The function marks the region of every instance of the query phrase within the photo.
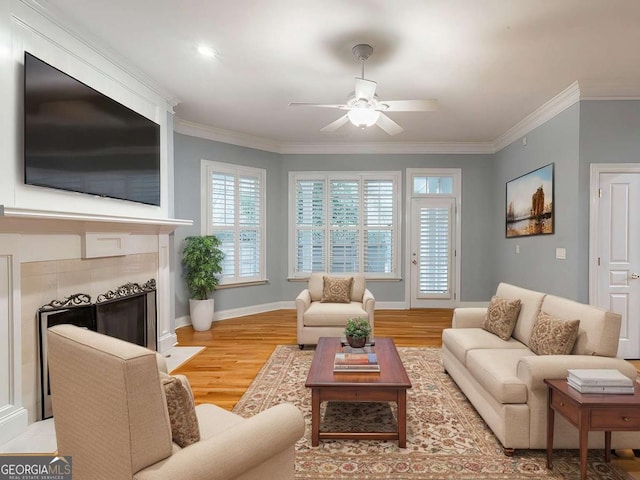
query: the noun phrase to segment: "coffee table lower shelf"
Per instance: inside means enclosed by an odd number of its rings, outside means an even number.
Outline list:
[[[342,388],[324,387],[326,388],[312,388],[312,446],[318,446],[320,439],[374,440],[397,440],[400,448],[406,448],[406,389],[402,388],[365,388],[361,389],[355,388],[346,389]],[[397,432],[346,432],[320,431],[320,406],[323,401],[366,402],[395,402],[398,408],[397,415]]]

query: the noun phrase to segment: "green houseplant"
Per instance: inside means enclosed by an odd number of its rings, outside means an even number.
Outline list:
[[[191,321],[194,329],[200,331],[209,329],[213,320],[214,300],[208,296],[216,289],[219,282],[218,275],[222,274],[222,262],[225,254],[220,250],[221,242],[215,235],[206,235],[204,236],[190,236],[185,239],[182,262],[184,270],[184,275],[190,295],[190,309]]]
[[[365,346],[367,338],[371,332],[371,326],[367,318],[360,317],[348,319],[345,328],[345,336],[350,346],[354,348],[361,348]]]

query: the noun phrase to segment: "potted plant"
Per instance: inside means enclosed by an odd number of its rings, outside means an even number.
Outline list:
[[[194,330],[201,331],[209,329],[213,320],[214,300],[208,296],[216,289],[219,282],[218,275],[222,273],[222,261],[225,255],[220,249],[221,242],[216,236],[208,235],[204,236],[190,236],[185,239],[182,262],[184,269],[184,274],[190,295],[190,310],[191,322]]]
[[[365,346],[367,339],[371,332],[371,327],[367,318],[360,317],[348,319],[345,328],[345,337],[350,346],[354,348],[361,348]]]

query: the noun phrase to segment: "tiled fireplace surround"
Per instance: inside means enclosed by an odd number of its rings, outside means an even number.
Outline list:
[[[29,423],[35,421],[40,410],[38,344],[37,309],[55,299],[61,300],[75,293],[85,293],[95,300],[99,294],[105,293],[129,282],[142,284],[148,280],[156,277],[158,269],[157,253],[144,253],[108,258],[56,260],[51,261],[29,262],[21,264],[21,310],[22,346],[22,393],[23,405],[27,408]]]
[[[94,299],[100,294],[105,293],[129,282],[141,284],[155,278],[157,289],[157,345],[160,352],[166,351],[176,343],[175,324],[172,313],[170,253],[170,233],[178,226],[192,223],[173,219],[137,223],[133,221],[121,222],[99,219],[9,219],[0,214],[0,444],[14,438],[26,430],[27,425],[37,420],[40,411],[38,351],[37,309],[53,300],[60,300],[77,293],[87,293]]]

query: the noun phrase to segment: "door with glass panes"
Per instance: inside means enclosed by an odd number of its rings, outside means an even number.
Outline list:
[[[410,240],[409,258],[410,292],[410,308],[443,307],[453,307],[457,301],[456,262],[456,205],[455,180],[452,176],[414,173],[409,184],[413,190],[410,202],[411,209],[409,230]]]

